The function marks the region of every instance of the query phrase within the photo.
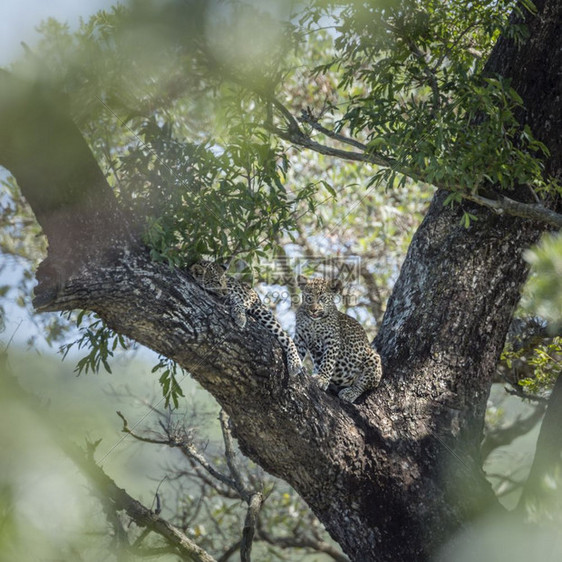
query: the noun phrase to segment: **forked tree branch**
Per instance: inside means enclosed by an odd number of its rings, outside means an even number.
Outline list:
[[[117,412],[123,423],[122,431],[130,435],[134,438],[144,443],[161,444],[180,449],[186,458],[196,461],[210,476],[234,491],[236,496],[244,501],[247,505],[247,511],[243,527],[241,540],[237,544],[240,551],[241,562],[251,562],[251,552],[259,513],[265,499],[262,493],[248,488],[235,462],[235,455],[231,432],[229,426],[229,418],[222,410],[219,417],[224,441],[226,462],[230,473],[230,477],[226,476],[215,469],[207,459],[197,451],[194,445],[183,436],[175,436],[166,428],[167,437],[163,439],[146,437],[131,430],[125,417],[121,413]]]
[[[313,532],[297,530],[287,536],[277,536],[268,531],[259,515],[266,498],[258,489],[259,482],[245,483],[245,479],[236,463],[234,445],[227,415],[222,410],[219,417],[223,435],[225,454],[231,477],[226,476],[217,470],[209,459],[204,456],[186,436],[186,431],[174,430],[160,423],[167,437],[149,437],[132,430],[122,413],[116,412],[123,422],[122,431],[141,442],[178,448],[196,470],[196,477],[216,490],[220,494],[231,499],[240,499],[248,504],[241,539],[231,546],[219,560],[226,560],[239,549],[242,562],[249,562],[253,540],[260,540],[282,549],[295,548],[307,549],[326,554],[338,562],[347,562],[348,558],[335,547],[322,539]],[[217,486],[218,482],[226,487]]]
[[[525,417],[520,416],[512,423],[506,426],[491,430],[487,434],[481,446],[481,454],[484,461],[491,452],[499,447],[510,444],[517,438],[528,433],[539,423],[543,416],[546,408],[546,403],[540,403],[535,405],[532,413]]]

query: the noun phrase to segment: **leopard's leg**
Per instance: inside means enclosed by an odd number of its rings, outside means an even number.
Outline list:
[[[300,332],[298,325],[295,331],[295,337],[294,342],[301,360],[304,361],[307,353],[308,347],[305,340]]]
[[[284,334],[285,342],[280,339],[279,340],[285,351],[287,359],[287,363],[288,371],[290,376],[295,376],[303,372],[304,368],[298,351],[292,339],[285,332]]]
[[[245,304],[242,297],[234,293],[229,295],[228,300],[230,307],[230,312],[231,316],[238,327],[242,329],[244,328],[247,322],[246,309]]]
[[[323,390],[327,389],[334,373],[338,358],[341,341],[339,337],[333,336],[326,338],[324,344],[325,348],[320,362],[318,366],[318,373],[312,377],[316,378],[319,385]]]
[[[341,399],[352,403],[362,394],[368,390],[377,387],[382,376],[382,365],[380,357],[373,349],[365,359],[364,366],[361,373],[350,387],[341,390],[338,395]]]

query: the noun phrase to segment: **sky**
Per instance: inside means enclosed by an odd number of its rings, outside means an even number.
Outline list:
[[[32,46],[37,36],[35,29],[42,21],[50,17],[69,24],[72,28],[77,26],[80,17],[85,18],[103,8],[107,8],[117,2],[117,0],[51,0],[47,1],[43,0],[0,0],[0,66],[5,66],[22,54],[21,42],[23,41]]]

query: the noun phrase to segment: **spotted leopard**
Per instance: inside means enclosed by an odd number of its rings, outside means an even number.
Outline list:
[[[298,284],[302,292],[302,303],[297,312],[295,342],[302,360],[309,351],[313,362],[315,375],[322,389],[326,389],[330,382],[344,388],[339,393],[339,397],[352,403],[366,390],[374,388],[379,384],[382,374],[382,366],[380,357],[370,345],[366,333],[357,320],[337,310],[334,300],[336,294],[342,291],[342,282],[319,279],[308,279],[299,275]]]
[[[248,314],[252,317],[269,331],[279,342],[286,353],[288,373],[293,376],[301,372],[303,368],[299,354],[293,341],[283,329],[270,310],[264,306],[255,290],[248,286],[227,275],[224,267],[214,262],[204,260],[191,265],[190,271],[200,285],[208,291],[224,297],[230,309],[230,313],[234,321],[240,328],[245,328]]]

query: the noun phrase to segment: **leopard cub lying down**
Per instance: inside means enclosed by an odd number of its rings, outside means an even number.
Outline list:
[[[302,303],[297,312],[295,341],[301,360],[309,352],[311,356],[318,381],[322,388],[326,389],[330,382],[345,388],[339,392],[339,397],[352,403],[366,390],[374,388],[379,384],[382,374],[382,366],[380,357],[370,345],[366,333],[357,320],[337,310],[334,300],[335,296],[342,290],[341,282],[322,279],[308,279],[299,275],[298,284],[302,291]]]
[[[244,328],[247,321],[247,315],[251,316],[271,333],[279,342],[286,354],[288,371],[291,376],[299,374],[303,369],[302,363],[294,342],[281,326],[270,310],[264,306],[255,290],[248,286],[227,275],[224,266],[207,260],[197,262],[190,267],[190,271],[200,285],[208,291],[224,297],[230,308],[230,312],[233,319],[240,328]]]

